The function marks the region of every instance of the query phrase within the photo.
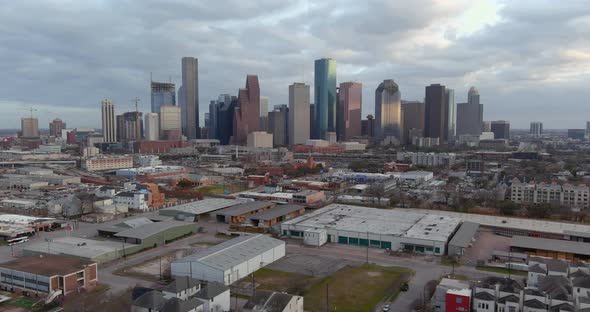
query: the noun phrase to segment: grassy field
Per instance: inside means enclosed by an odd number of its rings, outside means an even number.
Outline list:
[[[206,195],[210,194],[223,195],[225,187],[220,185],[207,185],[209,186],[205,186],[197,187],[196,190]]]
[[[257,288],[289,293],[304,296],[305,311],[325,311],[326,303],[326,285],[328,285],[329,301],[338,305],[330,304],[331,310],[348,312],[369,311],[385,298],[392,298],[397,294],[402,283],[412,274],[411,270],[398,267],[384,267],[373,265],[365,265],[357,267],[348,266],[341,269],[332,275],[323,279],[301,274],[265,269],[258,270],[254,275]]]
[[[510,273],[511,275],[522,276],[527,276],[528,274],[527,272],[514,270],[509,271],[508,269],[485,266],[478,266],[477,269],[481,271],[493,272],[507,275]]]
[[[330,303],[330,308],[336,311],[370,311],[383,299],[387,297],[393,296],[398,292],[402,282],[412,274],[411,270],[398,267],[382,267],[374,265],[365,265],[358,267],[352,267],[348,266],[340,270],[334,274],[321,280],[306,291],[304,302],[306,311],[324,311],[326,306],[326,288],[328,288],[328,299]],[[331,303],[338,303],[337,305]]]

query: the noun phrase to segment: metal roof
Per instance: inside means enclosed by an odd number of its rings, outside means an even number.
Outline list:
[[[163,231],[176,227],[194,224],[195,223],[170,220],[171,221],[166,221],[150,223],[140,226],[133,228],[128,229],[115,234],[116,237],[122,237],[129,238],[144,239],[154,235],[156,235]]]
[[[248,217],[248,219],[260,220],[264,220],[266,221],[275,219],[289,214],[300,210],[306,207],[298,205],[293,205],[287,204],[289,205],[279,205],[275,207],[255,214]]]
[[[204,265],[217,269],[225,271],[230,269],[263,253],[286,243],[284,241],[276,239],[260,234],[258,235],[244,235],[224,242],[184,258],[174,261],[175,263],[198,262]]]
[[[239,204],[243,202],[235,200],[216,198],[207,198],[207,199],[196,201],[191,202],[175,206],[162,209],[159,211],[176,211],[180,213],[188,213],[198,215],[207,213]]]
[[[68,255],[90,259],[93,259],[107,253],[116,252],[120,251],[122,247],[129,248],[136,246],[132,244],[127,244],[120,242],[104,240],[97,240],[74,237],[60,237],[56,238],[53,238],[49,245],[44,241],[40,241],[28,244],[22,249],[39,253],[46,253],[62,255]]]
[[[469,246],[473,238],[477,232],[480,224],[469,222],[464,222],[459,229],[455,234],[451,240],[450,239],[449,245],[465,248]]]
[[[269,206],[274,206],[275,204],[271,202],[263,201],[256,201],[254,202],[243,203],[235,206],[226,208],[216,212],[216,215],[231,216],[238,216],[249,213],[265,208]]]
[[[510,245],[512,247],[533,249],[546,250],[570,253],[582,255],[590,255],[590,244],[583,242],[571,241],[552,239],[531,237],[519,236],[513,236]]]

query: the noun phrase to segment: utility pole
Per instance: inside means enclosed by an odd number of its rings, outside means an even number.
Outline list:
[[[329,312],[329,285],[330,284],[326,283],[326,312]]]

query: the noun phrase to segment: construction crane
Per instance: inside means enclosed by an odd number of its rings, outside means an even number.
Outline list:
[[[133,98],[135,99],[129,100],[135,103],[135,120],[136,138],[135,136],[136,141],[142,140],[141,139],[141,118],[139,117],[138,104],[140,100],[138,97]]]
[[[31,105],[29,108],[20,108],[21,110],[25,110],[30,111],[30,118],[33,118],[33,112],[37,112],[38,110],[33,108]]]

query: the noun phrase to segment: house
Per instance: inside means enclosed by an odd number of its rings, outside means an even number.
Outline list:
[[[448,298],[447,293],[450,291],[458,291],[471,288],[469,283],[465,281],[458,280],[447,278],[443,278],[437,286],[435,291],[431,299],[431,305],[434,312],[448,312],[454,310],[447,310],[447,302]],[[457,302],[456,298],[451,296],[450,300]],[[471,303],[471,296],[470,294],[469,302]],[[464,305],[456,305],[457,308]],[[469,311],[469,307],[468,309],[465,311]],[[471,295],[471,290],[469,292]]]
[[[149,208],[148,204],[149,200],[148,193],[146,192],[124,191],[116,194],[114,198],[116,204],[122,204],[127,205],[128,208],[143,211],[147,211]]]
[[[196,298],[203,302],[204,311],[230,311],[230,289],[224,285],[220,283],[212,282],[207,282],[203,281],[201,289],[195,294]]]
[[[255,294],[248,301],[243,307],[243,311],[248,312],[303,312],[303,297],[289,294],[262,290],[257,290]]]

